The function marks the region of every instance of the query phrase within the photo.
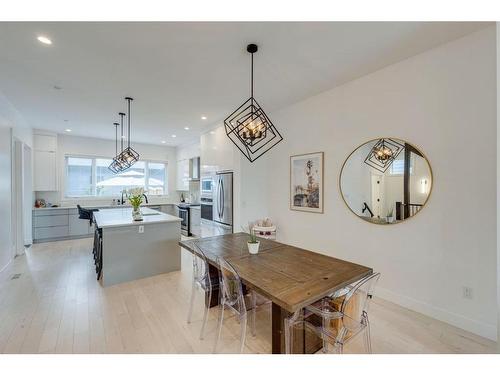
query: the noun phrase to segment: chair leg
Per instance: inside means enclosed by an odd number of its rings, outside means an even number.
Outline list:
[[[364,334],[365,338],[365,343],[366,351],[368,354],[372,354],[371,340],[370,325],[367,319],[366,321],[366,325]]]
[[[210,310],[210,304],[212,293],[212,289],[210,288],[208,292],[208,303],[206,307],[205,308],[202,326],[200,334],[200,340],[203,340],[204,336],[204,333],[206,326],[208,318],[209,308]]]
[[[224,302],[222,299],[220,302],[220,311],[219,315],[218,326],[215,341],[214,346],[213,353],[216,353],[217,347],[217,345],[220,339],[221,335],[223,319],[224,311]]]
[[[257,296],[255,291],[252,291],[251,294],[252,302],[251,329],[252,336],[256,337],[256,302]]]
[[[338,344],[337,345],[337,349],[339,354],[343,354],[343,345],[344,344],[340,343]]]
[[[193,277],[192,288],[192,290],[191,294],[190,303],[187,320],[187,323],[191,323],[192,314],[195,297],[196,291],[196,283]]]
[[[241,323],[240,330],[240,354],[243,353],[245,343],[246,335],[247,318],[246,314],[241,318],[240,325]]]

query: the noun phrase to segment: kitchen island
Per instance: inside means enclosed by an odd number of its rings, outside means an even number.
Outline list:
[[[159,212],[145,207],[141,208],[143,215],[143,221],[133,221],[132,216],[132,208],[122,208],[110,209],[94,212],[94,219],[96,226],[96,234],[95,238],[97,250],[95,255],[97,267],[101,276],[100,280],[103,286],[107,286],[173,271],[180,269],[180,248],[178,244],[181,237],[181,218]]]

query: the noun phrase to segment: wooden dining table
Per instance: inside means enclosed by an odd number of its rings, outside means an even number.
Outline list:
[[[248,235],[244,233],[235,233],[218,236],[180,241],[180,246],[193,253],[194,243],[204,252],[209,264],[211,279],[217,282],[211,302],[206,299],[206,303],[212,306],[216,305],[218,300],[218,279],[217,258],[222,257],[235,268],[246,288],[252,289],[272,302],[272,354],[285,353],[284,340],[284,319],[295,312],[332,293],[369,275],[373,272],[371,268],[275,241],[259,238],[260,246],[258,254],[253,255],[248,252],[247,245]],[[321,348],[322,342],[313,334],[303,330],[298,334],[294,334],[293,353],[313,353]]]

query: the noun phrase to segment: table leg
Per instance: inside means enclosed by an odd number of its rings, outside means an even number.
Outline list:
[[[272,302],[272,354],[285,354],[284,329],[284,320],[289,314],[278,305]]]

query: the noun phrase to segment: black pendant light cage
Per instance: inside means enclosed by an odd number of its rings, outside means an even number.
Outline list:
[[[130,105],[133,98],[129,97],[124,97],[127,102],[128,111],[127,118],[127,135],[128,141],[127,147],[123,150],[123,134],[122,137],[122,150],[116,159],[122,166],[122,171],[129,168],[139,160],[140,155],[132,148],[130,144],[131,140],[131,116]],[[123,121],[123,115],[122,118]],[[123,130],[123,124],[122,127]]]
[[[108,167],[114,174],[118,173],[122,170],[122,166],[120,162],[116,159],[116,156],[118,156],[118,128],[120,124],[116,122],[112,124],[115,126],[115,156],[112,161]]]
[[[281,141],[283,138],[263,109],[258,103],[254,97],[253,92],[253,55],[258,49],[257,45],[253,44],[249,44],[246,49],[251,55],[251,96],[224,120],[226,134],[235,145],[251,163],[253,162]]]
[[[394,161],[404,149],[404,145],[392,139],[388,138],[383,138],[378,140],[364,160],[366,164],[380,172],[385,173]]]

